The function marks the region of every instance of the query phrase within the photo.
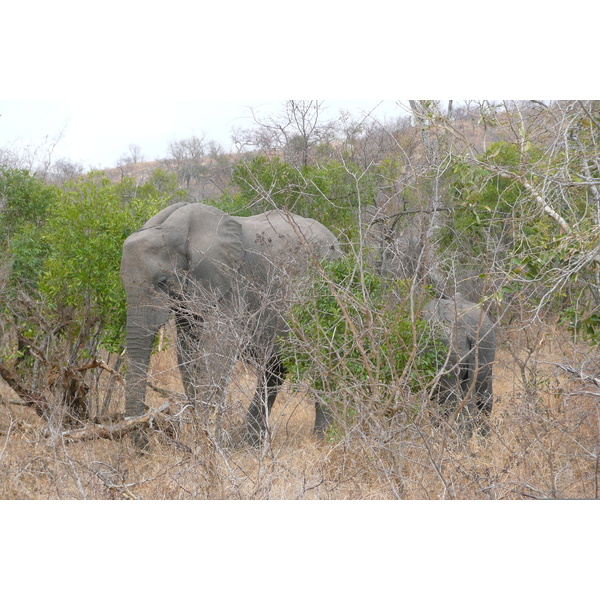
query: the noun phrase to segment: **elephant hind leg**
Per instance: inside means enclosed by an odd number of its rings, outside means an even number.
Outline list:
[[[493,395],[487,389],[486,392],[478,395],[477,402],[477,408],[478,412],[477,419],[477,427],[479,434],[485,437],[490,433],[490,417],[493,406]]]
[[[487,436],[490,430],[489,420],[493,409],[493,403],[492,378],[493,374],[490,365],[484,364],[480,366],[476,375],[475,403],[475,426],[480,435]]]
[[[333,416],[329,407],[324,402],[317,401],[315,408],[315,415],[314,434],[316,438],[321,440],[325,438],[325,434],[331,424]]]
[[[287,372],[285,367],[279,356],[275,355],[268,361],[267,366],[259,376],[256,392],[246,415],[246,429],[245,438],[248,443],[253,446],[257,446],[260,442],[267,430],[267,418],[274,403],[277,395],[284,381]]]

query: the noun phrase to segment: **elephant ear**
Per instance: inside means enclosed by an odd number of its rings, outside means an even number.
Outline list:
[[[242,241],[242,226],[236,219],[213,207],[200,204],[193,205],[187,243],[188,267],[189,274],[206,289],[221,297],[230,290],[237,274],[244,261],[245,251]]]

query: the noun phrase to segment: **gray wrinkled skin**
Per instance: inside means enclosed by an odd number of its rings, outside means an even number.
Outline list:
[[[178,335],[178,360],[188,401],[201,410],[212,403],[215,395],[222,394],[235,360],[239,354],[251,359],[258,371],[258,386],[246,416],[245,439],[252,444],[257,444],[266,432],[267,416],[286,374],[279,355],[278,338],[287,331],[283,314],[293,300],[291,280],[306,273],[312,259],[340,258],[343,254],[335,236],[318,222],[291,214],[273,211],[250,217],[232,217],[214,207],[202,204],[179,203],[163,210],[125,240],[121,266],[121,279],[126,292],[127,304],[126,341],[127,345],[126,416],[138,416],[146,410],[145,395],[151,351],[156,334],[174,311]],[[322,436],[327,424],[327,418],[318,404],[314,431]],[[201,378],[207,385],[198,385]]]
[[[496,341],[494,326],[486,313],[475,304],[458,294],[452,299],[434,299],[423,308],[423,319],[439,325],[448,346],[447,361],[442,367],[443,373],[440,382],[439,399],[447,412],[456,410],[460,403],[466,400],[463,412],[466,416],[468,432],[475,425],[479,425],[483,433],[487,433],[489,427],[487,420],[493,408],[493,365],[495,357]]]

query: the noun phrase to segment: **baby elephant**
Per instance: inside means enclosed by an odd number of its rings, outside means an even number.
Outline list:
[[[454,412],[460,406],[464,406],[462,413],[467,413],[467,432],[471,431],[475,423],[479,424],[481,433],[487,434],[489,430],[487,419],[491,412],[493,404],[492,382],[496,343],[494,325],[485,312],[475,304],[467,300],[458,293],[453,299],[434,299],[423,308],[423,318],[427,321],[439,325],[448,347],[439,393],[440,402],[448,412]]]

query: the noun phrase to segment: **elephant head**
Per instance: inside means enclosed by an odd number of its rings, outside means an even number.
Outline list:
[[[128,364],[126,387],[126,416],[134,416],[143,413],[149,362],[154,339],[158,330],[168,320],[170,311],[175,310],[178,329],[178,356],[187,395],[192,405],[196,400],[196,388],[192,383],[197,375],[194,364],[200,340],[192,331],[190,343],[190,321],[184,316],[183,300],[189,290],[196,290],[208,310],[224,306],[242,307],[246,314],[235,313],[233,327],[252,339],[244,341],[243,349],[252,351],[259,369],[257,391],[248,411],[247,420],[250,441],[255,442],[265,430],[268,412],[285,377],[285,370],[278,354],[278,339],[286,330],[281,311],[290,300],[284,288],[292,275],[305,272],[312,258],[338,258],[343,254],[335,236],[320,223],[291,214],[274,211],[251,217],[232,217],[216,208],[201,204],[182,203],[168,208],[156,215],[124,242],[121,270],[121,278],[126,291],[127,309],[127,342]],[[321,428],[324,420],[318,407],[316,423]],[[200,314],[201,330],[205,330],[203,318]]]
[[[485,311],[458,294],[453,298],[432,300],[423,308],[423,319],[439,325],[448,347],[448,351],[440,382],[439,398],[447,408],[456,409],[464,402],[468,413],[473,417],[490,415],[493,404],[493,365],[495,357],[496,339],[494,326]],[[487,424],[482,424],[482,431],[487,431]]]
[[[242,245],[240,224],[220,210],[210,206],[181,203],[164,210],[148,221],[143,228],[129,236],[124,243],[121,267],[121,278],[126,292],[127,310],[126,338],[128,358],[126,390],[126,415],[140,415],[145,409],[144,399],[150,355],[156,334],[169,317],[168,294],[179,294],[186,279],[192,278],[207,289],[222,296],[231,288],[233,276],[242,263],[245,251]]]

